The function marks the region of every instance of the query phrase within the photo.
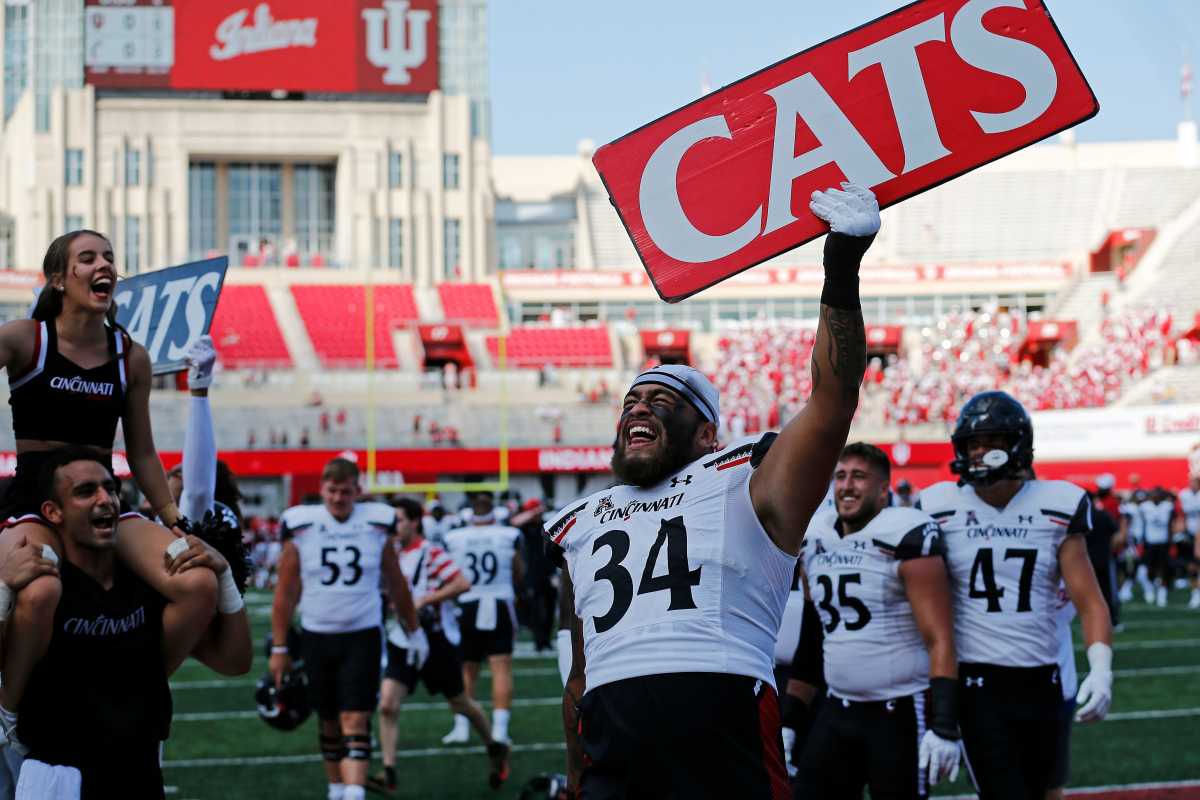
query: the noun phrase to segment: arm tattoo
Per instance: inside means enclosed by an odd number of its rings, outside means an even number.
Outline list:
[[[821,306],[821,315],[825,324],[828,340],[827,360],[834,377],[839,380],[844,397],[852,401],[857,395],[865,372],[866,362],[866,347],[864,323],[860,309],[845,309]],[[814,359],[813,391],[817,388],[820,372]]]

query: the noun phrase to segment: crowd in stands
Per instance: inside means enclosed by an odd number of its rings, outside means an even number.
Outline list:
[[[1171,341],[1172,314],[1162,309],[1138,308],[1111,316],[1101,323],[1100,340],[1071,353],[1060,347],[1051,351],[1044,365],[1021,357],[1027,322],[1021,313],[995,308],[972,312],[955,312],[919,331],[920,342],[909,354],[873,358],[868,366],[865,395],[887,424],[904,426],[953,422],[959,407],[976,392],[997,389],[1009,391],[1031,410],[1099,407],[1117,401],[1125,388],[1154,369],[1177,359],[1195,361],[1200,355],[1190,341]],[[718,360],[711,374],[722,395],[730,437],[770,429],[791,416],[811,392],[809,361],[816,333],[811,327],[778,322],[769,328],[757,326],[726,332],[718,342]]]

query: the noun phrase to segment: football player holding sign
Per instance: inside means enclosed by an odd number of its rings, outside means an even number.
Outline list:
[[[805,700],[824,679],[829,695],[821,704],[800,757],[798,796],[838,800],[860,799],[867,785],[873,798],[923,798],[942,777],[956,778],[959,758],[957,698],[958,691],[950,590],[937,523],[917,509],[889,506],[890,462],[883,450],[868,444],[856,443],[845,447],[834,474],[835,510],[818,512],[807,531],[800,551],[807,593],[821,623],[803,626],[786,707],[796,730],[804,730]]]
[[[1003,392],[983,392],[962,407],[952,439],[955,455],[951,468],[960,478],[959,483],[941,482],[923,490],[918,505],[941,525],[954,594],[955,640],[959,658],[960,722],[967,764],[982,798],[1042,798],[1050,785],[1062,726],[1056,621],[1060,577],[1081,618],[1090,671],[1078,690],[1076,720],[1087,722],[1103,719],[1111,703],[1113,681],[1110,616],[1086,550],[1085,536],[1092,526],[1090,498],[1084,490],[1065,481],[1032,480],[1033,434],[1031,419],[1019,402]]]
[[[826,276],[812,364],[813,392],[806,408],[778,434],[740,440],[717,452],[720,413],[718,391],[700,371],[679,365],[651,368],[637,377],[625,396],[611,463],[620,485],[570,504],[546,526],[555,557],[565,563],[564,591],[573,593],[572,666],[563,701],[569,782],[585,799],[655,797],[778,799],[789,797],[773,674],[773,652],[804,531],[823,498],[855,412],[865,365],[865,338],[858,291],[858,265],[879,227],[878,205],[870,191],[844,183],[843,189],[813,193],[810,208],[832,226],[825,247]]]

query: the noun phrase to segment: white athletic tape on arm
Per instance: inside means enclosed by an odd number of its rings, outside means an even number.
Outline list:
[[[244,606],[244,600],[238,590],[232,574],[232,569],[228,567],[218,576],[219,584],[218,609],[220,613],[226,615],[238,613]]]
[[[173,559],[177,557],[188,550],[189,546],[186,540],[181,538],[177,538],[170,543],[166,550],[168,556]]]
[[[56,566],[59,564],[59,558],[51,546],[47,544],[42,544],[42,558],[46,559]]]
[[[10,614],[14,605],[14,592],[5,584],[0,581],[0,622],[6,621]]]

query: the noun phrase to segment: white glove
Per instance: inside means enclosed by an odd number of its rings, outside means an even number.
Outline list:
[[[1088,647],[1087,653],[1090,670],[1088,675],[1082,682],[1076,697],[1077,711],[1075,720],[1083,723],[1102,720],[1107,714],[1111,705],[1113,676],[1111,667],[1112,651],[1110,646],[1101,642],[1097,642]]]
[[[408,641],[407,650],[407,663],[418,670],[422,668],[430,653],[430,645],[424,630],[419,627],[407,634]]]
[[[194,341],[184,359],[189,366],[188,373],[188,389],[207,389],[211,386],[214,365],[217,355],[210,336],[204,335]]]
[[[792,765],[792,757],[797,738],[797,734],[795,730],[787,727],[782,727],[782,736],[784,751],[784,762],[789,778],[794,778],[798,773],[798,768]]]
[[[819,218],[829,223],[832,231],[850,236],[861,237],[873,236],[879,231],[881,224],[879,207],[876,197],[869,189],[843,181],[842,190],[831,188],[825,191],[816,191],[811,194],[810,210]]]
[[[932,730],[927,730],[923,736],[919,746],[919,770],[923,773],[927,772],[930,786],[935,785],[945,776],[949,782],[955,781],[958,774],[961,749],[959,742],[942,738]]]

